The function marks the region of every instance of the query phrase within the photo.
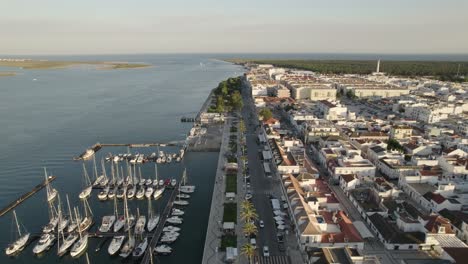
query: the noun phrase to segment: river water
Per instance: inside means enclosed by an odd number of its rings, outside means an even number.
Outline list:
[[[150,68],[118,70],[104,70],[83,66],[52,70],[23,70],[2,67],[0,70],[15,71],[19,75],[12,77],[0,77],[0,205],[3,207],[43,180],[43,166],[47,167],[49,173],[58,176],[53,185],[59,192],[63,201],[67,193],[73,206],[81,206],[78,195],[82,188],[82,164],[71,159],[95,143],[134,143],[183,141],[192,124],[179,122],[180,116],[194,116],[206,98],[210,90],[226,78],[242,74],[242,68],[213,58],[209,55],[117,55],[115,56],[43,57],[52,60],[77,60],[145,62],[154,65]],[[160,263],[200,263],[202,255],[218,153],[188,153],[183,163],[161,164],[158,168],[160,178],[179,178],[186,166],[190,183],[197,185],[197,192],[193,195],[185,212],[181,235],[173,245],[174,253],[170,256],[159,258]],[[32,249],[37,241],[32,242],[18,257],[10,258],[5,255],[3,250],[12,238],[12,213],[0,217],[0,263],[85,263],[84,257],[74,260],[69,255],[61,258],[56,257],[56,245],[43,256],[34,256]],[[37,235],[48,220],[44,189],[16,208],[18,218],[29,232]],[[107,255],[108,240],[103,246],[101,251],[95,252],[96,247],[103,239],[91,238],[88,249],[91,263],[122,263],[121,258]],[[98,202],[96,189],[90,201],[96,224],[90,230],[97,230],[102,215],[113,214],[113,202]],[[101,149],[96,156],[98,161],[107,153],[126,153],[126,148],[109,147]],[[128,206],[135,215],[138,207],[141,213],[146,213],[147,202],[131,201]],[[143,177],[154,177],[154,163],[148,163],[141,166]],[[167,196],[153,203],[153,207],[162,212]],[[155,152],[156,148],[131,149],[132,152],[149,153]],[[88,173],[92,175],[92,161],[86,163]],[[165,148],[169,152],[177,152],[176,148]],[[110,164],[106,164],[109,173]],[[120,212],[123,206],[119,203]]]

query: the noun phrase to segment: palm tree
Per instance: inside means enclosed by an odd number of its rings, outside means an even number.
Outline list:
[[[253,220],[257,220],[258,218],[258,216],[255,209],[253,208],[245,208],[245,209],[241,211],[241,219],[245,221],[246,222],[251,222]]]
[[[249,263],[252,263],[252,258],[254,257],[255,253],[255,249],[253,245],[249,243],[245,244],[244,244],[241,249],[241,253],[247,257],[249,261]]]
[[[243,212],[245,210],[249,210],[253,209],[253,204],[248,200],[243,200],[241,204],[241,208]]]
[[[258,230],[257,231],[257,226],[252,222],[246,222],[244,226],[243,227],[243,232],[245,235],[250,237],[250,235],[255,234],[257,234]]]

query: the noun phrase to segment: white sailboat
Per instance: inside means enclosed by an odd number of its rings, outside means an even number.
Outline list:
[[[181,210],[177,208],[173,208],[171,212],[171,216],[180,216],[184,215],[184,211]]]
[[[122,246],[122,245],[125,240],[125,236],[123,235],[118,235],[114,236],[108,248],[108,252],[110,255],[114,255],[119,251]]]
[[[110,186],[106,186],[105,188],[101,190],[98,194],[98,199],[102,201],[103,201],[107,200],[110,189]]]
[[[135,238],[132,233],[130,220],[131,216],[130,217],[128,210],[127,201],[124,197],[124,206],[126,218],[126,227],[130,227],[125,231],[128,231],[128,238],[127,240],[120,251],[120,253],[119,255],[124,258],[128,257],[132,252],[135,246]]]
[[[99,182],[99,184],[101,187],[105,187],[109,183],[109,179],[108,179],[105,167],[104,160],[101,160],[101,170],[102,175],[100,176],[101,178]]]
[[[139,187],[137,192],[136,193],[135,197],[140,200],[144,198],[145,197],[145,193],[146,191],[144,187],[140,185],[140,187]]]
[[[69,224],[67,228],[67,232],[70,233],[71,233],[76,229],[78,225],[75,218],[73,216],[70,205],[69,201],[68,194],[66,196],[68,211],[69,220]]]
[[[85,164],[83,162],[83,170],[84,176],[83,174],[84,179],[85,187],[79,195],[80,200],[81,199],[85,199],[89,197],[91,193],[92,189],[91,180],[90,182],[89,176],[86,170]]]
[[[62,236],[62,242],[61,246],[59,243],[59,247],[57,253],[58,256],[62,256],[66,254],[70,248],[76,241],[79,237],[79,234],[75,233],[70,233],[65,239],[63,233],[64,232],[61,232]]]
[[[158,224],[160,219],[160,216],[159,215],[154,213],[152,209],[152,204],[151,199],[148,199],[148,216],[147,229],[150,233]]]
[[[171,224],[182,224],[183,220],[183,219],[177,216],[173,216],[169,218],[168,217],[166,221]]]
[[[115,221],[115,215],[107,215],[102,217],[102,222],[100,228],[99,226],[99,231],[102,232],[108,232],[113,225]]]
[[[83,232],[87,230],[91,227],[94,222],[92,216],[92,212],[88,202],[86,201],[88,200],[83,200],[83,206],[85,215],[83,219],[80,219],[78,228]]]
[[[56,237],[54,233],[46,233],[42,234],[38,242],[33,249],[33,253],[37,255],[42,253],[48,250],[52,246],[55,241]]]
[[[195,190],[195,186],[193,185],[188,185],[186,184],[187,180],[187,175],[186,170],[185,168],[182,177],[182,183],[179,187],[179,191],[183,193],[189,194],[194,192]]]
[[[50,219],[49,223],[45,226],[42,228],[43,233],[49,233],[53,231],[54,231],[58,224],[59,220],[58,216],[57,215],[56,210],[53,204],[52,203],[48,203],[49,213],[49,219]]]
[[[52,188],[49,181],[50,179],[48,175],[45,166],[44,169],[46,185],[47,201],[50,202],[52,202],[56,197],[58,193],[58,191],[56,189]]]
[[[145,229],[146,223],[146,217],[144,215],[140,215],[139,209],[137,207],[137,212],[138,218],[135,225],[135,235],[142,235]]]
[[[96,161],[95,157],[93,157],[93,167],[94,183],[93,181],[92,186],[96,187],[99,186],[101,181],[104,177],[104,175],[98,175]]]
[[[73,244],[72,249],[71,247],[70,255],[75,258],[82,254],[86,249],[88,245],[88,234],[83,234],[83,229],[82,231],[79,224],[78,226],[79,240]],[[79,219],[78,214],[76,208],[75,209],[75,213],[77,221],[78,223],[79,221]]]
[[[119,216],[118,213],[118,209],[115,198],[114,201],[115,208],[114,206],[116,221],[114,225],[113,230],[115,233],[119,231],[124,227],[125,223],[125,213],[123,215]],[[125,209],[123,210],[125,211]]]
[[[69,223],[69,219],[63,214],[62,206],[60,198],[60,196],[58,196],[58,214],[59,220],[57,228],[59,232],[62,232],[67,227]]]
[[[17,218],[16,212],[17,211],[13,210],[13,214],[17,229],[17,236],[16,240],[12,243],[8,245],[8,246],[5,250],[6,255],[11,256],[17,254],[23,250],[27,243],[29,239],[30,235],[30,233],[26,232],[25,231],[23,235],[21,231],[20,225]]]

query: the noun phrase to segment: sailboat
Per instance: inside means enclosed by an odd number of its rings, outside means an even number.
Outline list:
[[[50,220],[48,224],[42,228],[43,233],[49,233],[53,231],[54,231],[58,224],[59,220],[58,216],[56,214],[56,210],[53,204],[52,203],[48,203],[49,211],[49,216]]]
[[[110,255],[114,255],[115,254],[119,251],[122,246],[122,245],[125,240],[125,236],[123,235],[117,235],[115,236],[114,236],[108,248],[108,252]]]
[[[71,247],[70,255],[75,258],[76,257],[83,253],[86,249],[88,245],[88,234],[83,234],[83,230],[79,227],[82,225],[78,225],[79,240],[73,244],[72,249]],[[77,221],[78,223],[79,221],[79,219],[78,214],[76,208],[75,209],[75,213]]]
[[[94,171],[93,169],[94,179],[95,179],[92,185],[92,186],[96,187],[99,186],[101,181],[103,180],[104,176],[103,174],[102,174],[98,176],[97,167],[95,157],[93,157],[93,167]]]
[[[16,212],[14,209],[13,214],[17,229],[17,239],[12,243],[5,249],[5,253],[9,256],[14,255],[22,251],[26,245],[29,239],[31,233],[25,232],[23,235],[21,231],[20,225],[17,218]]]
[[[119,255],[124,258],[128,257],[132,252],[135,246],[135,239],[131,231],[131,227],[132,225],[130,221],[131,216],[129,215],[127,201],[124,197],[124,206],[126,222],[126,231],[128,231],[128,239],[122,248]]]
[[[109,182],[109,180],[107,176],[105,167],[104,160],[101,160],[101,167],[102,175],[100,176],[101,178],[100,182],[99,180],[99,185],[102,187],[108,186],[107,185]]]
[[[195,190],[195,186],[193,185],[186,185],[187,179],[187,175],[186,170],[185,168],[183,173],[182,180],[182,184],[179,186],[179,190],[180,192],[189,194],[194,192]]]
[[[85,217],[78,222],[79,224],[78,228],[82,232],[87,230],[91,227],[94,222],[92,216],[91,208],[90,207],[87,201],[88,200],[83,200],[83,204],[85,215]]]
[[[48,250],[52,246],[55,241],[56,238],[54,233],[45,233],[41,235],[41,236],[38,243],[37,243],[33,249],[33,253],[37,255],[42,253]]]
[[[139,209],[137,207],[137,211],[138,219],[135,225],[135,235],[142,235],[145,229],[146,223],[146,217],[144,215],[140,215]]]
[[[163,244],[160,245],[155,247],[154,250],[155,253],[161,255],[168,255],[172,253],[172,248],[170,246]]]
[[[152,204],[151,199],[148,199],[148,216],[147,229],[150,233],[158,224],[160,219],[160,216],[159,215],[154,213],[152,209]]]
[[[146,237],[145,236],[137,246],[133,252],[133,257],[134,257],[138,258],[142,256],[146,250],[146,249],[148,246],[148,238]]]
[[[66,195],[67,204],[69,216],[69,224],[67,228],[67,232],[70,233],[71,233],[76,229],[78,225],[74,217],[73,216],[70,205],[68,195]]]
[[[58,229],[57,240],[58,245],[57,248],[57,254],[58,256],[62,256],[67,253],[68,249],[72,246],[79,237],[79,235],[75,233],[70,233],[65,239],[63,228],[62,230]],[[61,215],[59,212],[59,217],[60,221],[62,220]],[[60,239],[62,239],[63,244],[60,244]],[[72,215],[71,218],[72,219],[73,219]]]
[[[49,176],[47,174],[46,168],[44,167],[45,176],[46,186],[47,200],[48,202],[52,202],[56,197],[58,193],[59,192],[55,189],[51,187],[49,180]]]
[[[135,197],[140,200],[144,198],[145,197],[145,193],[146,191],[144,187],[140,185],[140,186],[137,192],[136,193]]]
[[[116,201],[114,201],[115,207],[114,206],[115,211],[116,221],[114,225],[113,230],[115,233],[119,231],[124,227],[126,219],[125,218],[125,214],[124,214],[120,216],[118,214],[118,208],[116,204]],[[124,210],[125,212],[125,209]]]
[[[98,194],[98,199],[102,201],[103,201],[107,200],[109,192],[110,192],[110,186],[106,186],[105,188],[101,190]]]
[[[61,203],[60,196],[58,196],[58,218],[59,218],[57,230],[61,232],[67,227],[69,223],[69,219],[65,216],[63,214],[62,205]]]
[[[177,196],[178,199],[173,202],[175,204],[173,205],[185,206],[189,204],[189,202],[185,200],[181,200],[180,185],[179,183],[178,195]],[[185,172],[184,170],[184,174],[185,176]]]
[[[79,195],[80,200],[81,199],[85,199],[89,197],[91,193],[92,189],[92,187],[88,174],[86,170],[85,164],[83,162],[83,169],[85,186],[86,186]]]
[[[117,215],[117,207],[116,200],[114,197],[114,209],[115,215],[107,215],[102,217],[102,223],[98,230],[101,232],[108,232],[113,225],[116,219]]]

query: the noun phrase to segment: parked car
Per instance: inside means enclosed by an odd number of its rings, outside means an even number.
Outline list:
[[[255,249],[257,245],[256,243],[256,239],[255,238],[251,238],[250,241],[250,243]]]

